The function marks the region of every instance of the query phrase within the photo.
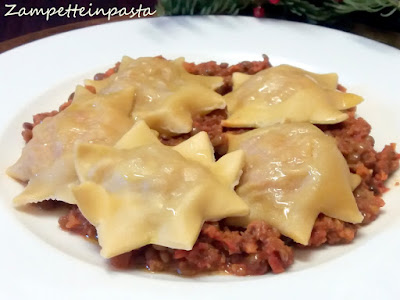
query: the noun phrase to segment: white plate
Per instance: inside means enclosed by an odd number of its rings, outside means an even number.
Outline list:
[[[400,189],[393,184],[399,177],[399,173],[395,174],[389,184],[393,189],[383,196],[387,204],[378,220],[361,230],[354,243],[344,246],[326,247],[313,251],[298,253],[294,264],[285,274],[254,277],[213,276],[194,278],[181,278],[176,276],[153,274],[141,271],[117,272],[110,270],[100,256],[96,247],[80,238],[61,231],[58,227],[56,216],[50,214],[34,215],[12,209],[11,200],[22,187],[4,175],[4,171],[19,155],[23,142],[20,135],[22,122],[30,120],[32,114],[57,108],[68,96],[76,84],[111,66],[125,54],[133,57],[163,55],[168,58],[183,56],[197,62],[212,60],[234,63],[244,60],[258,60],[263,53],[269,54],[272,64],[287,63],[318,72],[338,72],[341,82],[353,92],[363,95],[365,99],[358,112],[372,124],[378,150],[388,142],[400,142],[399,97],[400,52],[393,48],[356,36],[320,27],[290,22],[240,17],[177,17],[127,21],[82,29],[58,35],[25,45],[0,55],[0,98],[3,104],[0,114],[1,168],[0,187],[0,235],[2,240],[0,250],[0,293],[3,299],[42,298],[71,299],[75,298],[102,299],[116,298],[197,299],[206,297],[211,299],[252,297],[283,298],[303,297],[337,299],[341,298],[394,299],[400,292],[397,275],[400,264],[398,257],[400,246]]]

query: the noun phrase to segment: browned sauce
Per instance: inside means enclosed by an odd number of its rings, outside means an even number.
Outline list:
[[[268,272],[281,273],[294,262],[293,248],[299,246],[263,222],[254,221],[246,229],[227,227],[223,221],[204,224],[196,244],[191,251],[177,250],[151,245],[120,255],[110,259],[111,265],[118,269],[143,268],[158,272],[174,272],[185,275],[193,275],[218,271],[223,271],[236,275],[260,275]],[[370,135],[371,126],[362,118],[356,118],[354,109],[349,111],[349,119],[339,124],[319,126],[325,133],[335,137],[339,148],[348,162],[351,172],[356,173],[362,177],[362,183],[354,192],[358,206],[364,217],[363,225],[375,220],[384,204],[381,196],[387,190],[384,184],[390,174],[399,168],[399,154],[395,153],[395,144],[387,145],[380,153],[374,150],[374,140]],[[349,243],[354,239],[360,226],[334,219],[321,214],[316,221],[309,242],[309,247],[318,247],[326,243],[331,244]],[[199,64],[185,63],[185,67],[190,73],[195,74],[224,77],[224,85],[218,90],[223,95],[232,89],[231,75],[234,71],[252,74],[271,66],[266,55],[262,61],[244,62],[231,66],[214,62],[208,62]],[[187,134],[171,138],[161,136],[159,140],[168,145],[175,145],[200,131],[207,132],[219,156],[226,152],[227,141],[220,121],[226,118],[226,112],[222,109],[194,119],[192,132]],[[85,219],[76,206],[71,206],[69,212],[60,218],[59,223],[62,229],[76,233],[90,239],[96,239],[96,228]],[[32,129],[44,119],[56,115],[58,111],[34,115],[32,123],[24,123],[22,135],[27,143],[32,137]],[[100,80],[109,76],[118,70],[118,65],[104,73],[96,74],[95,79]],[[67,107],[73,99],[73,93],[65,104],[61,105],[59,112]],[[338,89],[344,91],[346,89],[339,84]],[[51,204],[39,204],[45,206]]]

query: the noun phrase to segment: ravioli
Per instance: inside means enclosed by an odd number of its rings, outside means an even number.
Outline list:
[[[235,151],[224,156],[215,163],[212,146],[206,132],[201,132],[175,147],[163,146],[146,124],[142,121],[135,124],[132,128],[114,147],[84,143],[77,146],[75,153],[75,166],[81,184],[72,189],[80,210],[87,220],[96,227],[102,256],[109,258],[141,247],[148,244],[154,244],[176,249],[191,250],[197,238],[203,222],[207,220],[218,220],[230,216],[243,216],[249,212],[248,205],[232,190],[239,179],[244,162],[244,155],[242,150]]]
[[[85,84],[95,87],[97,92],[101,94],[122,89],[133,86],[135,87],[135,104],[132,116],[135,121],[140,120],[144,120],[153,129],[164,135],[176,135],[190,132],[192,129],[192,117],[198,115],[204,115],[216,109],[222,109],[226,107],[223,97],[213,90],[222,85],[223,81],[222,77],[210,76],[193,75],[187,72],[182,65],[185,60],[179,59],[172,61],[157,57],[133,59],[125,56],[121,62],[118,72],[106,79],[99,81],[87,80]]]
[[[224,96],[228,106],[228,119],[222,122],[224,127],[248,127],[255,128],[264,127],[279,123],[296,122],[309,122],[315,124],[332,124],[339,123],[347,119],[348,115],[342,111],[355,106],[363,101],[362,97],[354,94],[337,91],[338,78],[336,74],[317,74],[287,65],[282,65],[266,69],[254,75],[233,74],[233,91]]]
[[[24,191],[13,200],[16,206],[30,203],[34,203],[49,199],[58,200],[72,204],[76,202],[68,186],[77,180],[73,162],[72,150],[75,142],[81,142],[98,143],[112,145],[121,138],[121,136],[131,128],[133,121],[130,115],[132,109],[134,92],[132,87],[114,93],[99,95],[93,94],[83,87],[79,85],[75,91],[74,99],[71,105],[54,117],[44,119],[42,123],[33,128],[33,138],[26,144],[18,161],[6,171],[8,175],[20,181],[30,181]]]
[[[250,206],[250,215],[241,217],[229,218],[227,223],[238,226],[247,226],[252,220],[262,220],[275,227],[283,234],[302,244],[307,245],[317,216],[322,213],[328,216],[352,223],[359,223],[364,219],[358,208],[352,190],[359,182],[358,176],[350,173],[347,163],[337,147],[334,139],[326,135],[311,123],[287,123],[253,130],[243,134],[229,136],[229,151],[236,151],[241,148],[245,153],[246,163],[243,175],[236,190],[238,194]]]

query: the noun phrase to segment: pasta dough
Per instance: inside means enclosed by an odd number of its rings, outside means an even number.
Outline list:
[[[24,148],[20,157],[16,163],[7,170],[8,175],[20,181],[29,181],[25,190],[13,200],[15,205],[23,205],[29,203],[34,203],[49,199],[58,200],[73,204],[75,200],[68,186],[77,180],[73,164],[72,151],[75,142],[82,142],[99,143],[113,145],[133,124],[130,114],[132,109],[134,88],[128,88],[114,93],[99,95],[93,94],[83,87],[78,85],[75,92],[74,100],[70,106],[55,116],[44,120],[33,129],[33,137]]]
[[[246,159],[244,173],[237,188],[238,195],[244,199],[250,208],[250,215],[242,217],[229,218],[229,225],[246,226],[253,220],[263,220],[275,227],[283,234],[302,244],[307,245],[315,221],[319,213],[351,223],[358,223],[362,221],[363,217],[359,211],[351,190],[357,182],[356,175],[351,174],[344,158],[338,150],[334,139],[327,136],[314,125],[307,123],[289,123],[261,129],[256,129],[243,134],[229,136],[229,151],[244,150]]]
[[[310,122],[316,124],[335,124],[343,121],[349,116],[340,111],[353,107],[362,102],[362,98],[354,94],[341,92],[336,90],[338,79],[336,74],[317,74],[287,65],[279,65],[262,71],[254,75],[233,74],[233,91],[225,96],[228,108],[228,119],[222,122],[225,127],[264,127],[278,123],[295,122]]]
[[[118,72],[106,79],[99,81],[93,81],[87,80],[86,84],[95,87],[98,93],[107,93],[110,91],[120,90],[131,86],[135,86],[135,104],[132,116],[135,121],[140,120],[144,120],[152,128],[165,135],[174,135],[191,132],[192,128],[192,117],[196,115],[204,115],[214,110],[225,108],[226,104],[222,96],[215,92],[214,89],[222,85],[223,81],[222,77],[193,75],[187,72],[182,65],[184,59],[179,59],[172,61],[157,57],[153,58],[140,58],[135,60],[125,56],[122,61]]]
[[[219,220],[226,217],[247,215],[249,209],[242,199],[234,192],[233,187],[238,182],[244,162],[243,151],[239,150],[226,155],[217,162],[214,161],[213,149],[207,134],[203,131],[175,147],[170,147],[162,145],[144,122],[138,122],[114,147],[91,144],[81,144],[77,146],[75,154],[75,165],[81,184],[73,188],[78,207],[82,213],[97,229],[99,243],[102,248],[101,253],[106,259],[149,244],[154,244],[176,249],[190,250],[196,241],[204,220]]]

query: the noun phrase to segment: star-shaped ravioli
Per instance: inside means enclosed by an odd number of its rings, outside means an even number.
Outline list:
[[[113,145],[126,132],[131,128],[133,121],[130,115],[133,104],[133,87],[113,93],[98,95],[90,92],[82,86],[78,86],[75,91],[74,100],[70,106],[55,116],[44,120],[33,129],[33,137],[24,148],[18,161],[7,170],[8,175],[20,181],[29,181],[27,186],[21,194],[14,198],[14,205],[23,205],[29,203],[34,203],[49,199],[58,200],[72,204],[76,202],[68,185],[77,181],[73,158],[73,147],[75,142],[87,142]]]
[[[96,227],[102,256],[109,258],[141,247],[148,244],[154,244],[176,249],[190,250],[194,245],[204,220],[218,220],[231,216],[245,216],[250,209],[233,189],[239,178],[244,161],[243,150],[235,151],[214,162],[213,149],[207,134],[203,131],[175,147],[163,146],[144,122],[139,122],[113,147],[91,144],[79,144],[75,152],[75,165],[81,184],[72,189],[79,208],[84,216]]]
[[[233,91],[225,96],[228,109],[228,119],[222,122],[225,127],[264,127],[279,123],[294,122],[309,122],[315,124],[335,124],[343,121],[349,116],[341,111],[355,106],[364,100],[359,96],[354,94],[341,92],[336,89],[339,77],[335,74],[317,74],[287,65],[282,65],[261,71],[253,76],[238,73],[233,75]]]
[[[86,81],[86,84],[95,87],[97,92],[101,93],[118,90],[133,86],[135,89],[135,106],[131,116],[136,120],[144,120],[152,128],[165,135],[176,135],[192,131],[192,117],[198,115],[204,115],[214,110],[225,108],[226,104],[222,96],[213,90],[222,85],[223,81],[222,77],[210,76],[193,75],[187,72],[183,66],[183,59],[179,59],[171,61],[158,57],[133,59],[125,56],[121,62],[118,72],[106,79],[99,81]]]
[[[337,147],[334,139],[326,135],[311,123],[287,123],[253,130],[243,134],[229,136],[229,151],[244,150],[246,161],[244,172],[236,191],[250,207],[250,214],[243,217],[228,218],[228,222],[233,225],[245,226],[254,220],[263,220],[275,227],[283,234],[304,245],[308,243],[313,226],[318,215],[322,213],[328,216],[352,223],[360,223],[364,218],[359,211],[352,191],[359,182],[358,176],[350,173],[347,163]]]

